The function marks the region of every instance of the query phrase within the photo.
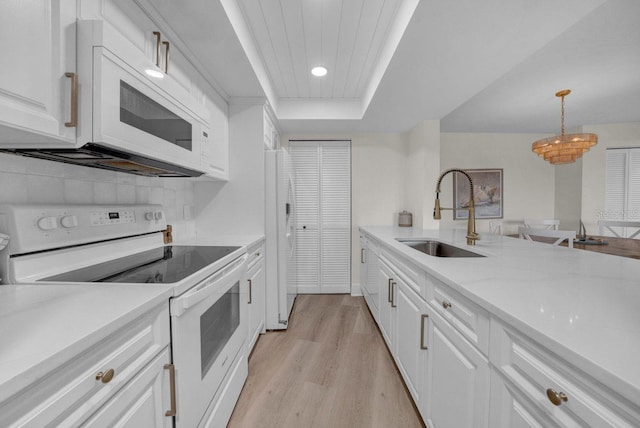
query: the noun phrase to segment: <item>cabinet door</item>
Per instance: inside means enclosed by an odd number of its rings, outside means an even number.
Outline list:
[[[423,400],[423,387],[424,377],[423,372],[427,365],[426,334],[425,329],[427,321],[426,304],[422,299],[401,280],[397,278],[394,296],[395,306],[393,315],[395,319],[395,360],[415,403],[420,408],[420,404]]]
[[[125,428],[152,427],[164,427],[168,428],[173,426],[173,417],[164,415],[171,407],[171,395],[168,370],[164,366],[169,363],[169,348],[166,349],[152,361],[82,426],[95,428],[102,427],[108,428],[116,426]]]
[[[262,259],[250,273],[247,281],[249,288],[249,297],[248,304],[249,308],[248,315],[249,332],[248,339],[248,354],[252,350],[258,338],[259,334],[263,332],[265,323],[265,291],[266,281],[264,265],[264,259]]]
[[[360,236],[360,286],[363,291],[369,293],[369,289],[367,285],[367,274],[368,250],[366,244],[366,239],[362,236]]]
[[[394,321],[392,318],[392,311],[391,296],[393,279],[393,275],[390,269],[385,264],[381,263],[378,270],[378,282],[380,289],[379,314],[379,325],[382,335],[393,354],[393,337],[392,322]]]
[[[489,390],[490,392],[489,367],[487,359],[450,325],[436,313],[432,312],[430,319],[433,329],[429,346],[428,368],[426,372],[426,383],[429,389],[426,413],[428,417],[427,424],[430,428],[488,427]]]
[[[50,1],[32,0],[5,0],[0,3],[0,49],[3,65],[0,69],[0,115],[1,119],[0,132],[4,141],[17,142],[44,142],[56,140],[75,142],[76,128],[65,126],[65,122],[71,122],[71,80],[64,73],[76,73],[75,45],[76,41],[76,2],[69,0],[54,0]]]

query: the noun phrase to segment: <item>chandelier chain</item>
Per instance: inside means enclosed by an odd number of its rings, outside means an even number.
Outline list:
[[[564,136],[565,132],[565,125],[564,127],[565,119],[565,114],[564,101],[565,97],[564,94],[561,98],[561,135]]]

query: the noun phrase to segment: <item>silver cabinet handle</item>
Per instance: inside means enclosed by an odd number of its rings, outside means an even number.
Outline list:
[[[65,123],[65,127],[76,127],[78,118],[78,77],[76,73],[66,72],[65,77],[71,78],[71,114],[70,121]]]
[[[397,284],[396,282],[392,282],[391,285],[391,306],[394,308],[398,306],[395,303],[395,296],[394,298],[395,291],[395,287]]]
[[[170,57],[170,42],[166,41],[163,41],[162,44],[165,45],[165,74],[168,74],[169,65]]]
[[[171,409],[165,412],[165,416],[176,416],[176,399],[175,376],[175,366],[172,364],[164,364],[164,369],[169,369],[170,381],[170,401]]]
[[[153,34],[156,38],[156,67],[160,67],[161,46],[161,33],[158,31],[153,31]]]
[[[420,335],[421,333],[420,344],[420,349],[427,350],[428,348],[425,344],[424,335],[425,337],[425,321],[428,317],[428,315],[426,314],[422,314],[421,317],[421,330]]]
[[[252,304],[252,280],[250,279],[248,280],[249,286],[249,299],[248,304]]]
[[[392,280],[390,277],[388,280],[388,302],[390,303],[392,302],[391,293],[391,288]]]
[[[365,263],[364,256],[365,258],[364,254],[365,250],[363,247],[361,250],[361,263],[363,264]]]

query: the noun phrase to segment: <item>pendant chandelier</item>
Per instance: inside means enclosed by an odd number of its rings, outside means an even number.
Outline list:
[[[554,95],[561,98],[561,118],[562,126],[560,135],[539,140],[532,144],[532,150],[545,160],[553,164],[562,164],[573,163],[592,147],[597,144],[598,135],[590,133],[586,133],[564,134],[564,98],[571,93],[571,90],[567,89],[558,92]]]

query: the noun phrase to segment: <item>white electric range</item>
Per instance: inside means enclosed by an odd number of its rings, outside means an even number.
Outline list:
[[[0,276],[2,283],[49,284],[76,284],[89,286],[100,283],[137,284],[148,283],[149,288],[161,284],[172,284],[174,296],[170,300],[172,359],[175,369],[175,423],[177,427],[195,427],[199,425],[229,368],[239,356],[247,335],[246,289],[245,280],[247,255],[242,246],[165,245],[163,232],[168,227],[161,205],[0,205],[0,232],[9,236],[9,244],[0,253]]]

